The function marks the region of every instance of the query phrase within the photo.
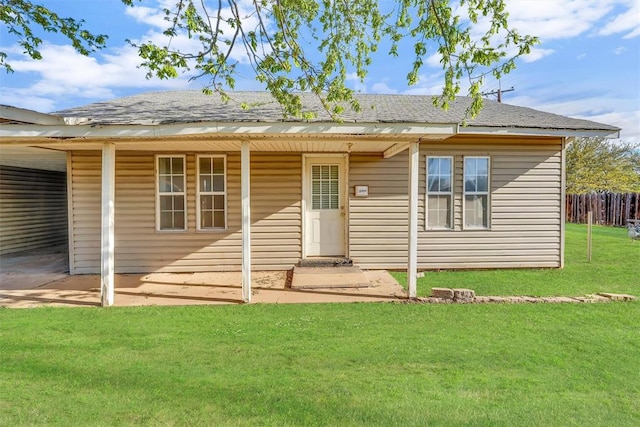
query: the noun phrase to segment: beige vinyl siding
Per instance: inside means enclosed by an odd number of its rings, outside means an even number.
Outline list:
[[[365,268],[406,268],[407,256],[408,176],[408,161],[407,150],[385,160],[380,154],[351,154],[349,166],[349,255],[355,264]],[[369,197],[362,198],[354,197],[355,185],[369,185]],[[424,194],[424,183],[420,190]]]
[[[504,268],[533,267],[559,267],[561,258],[561,139],[552,140],[501,138],[485,139],[469,137],[455,137],[440,143],[420,144],[418,269]],[[361,199],[351,196],[350,202],[351,256],[357,264],[365,268],[406,268],[407,246],[407,153],[403,152],[390,159],[384,159],[380,156],[351,156],[350,187],[353,192],[353,185],[369,185],[370,197]],[[454,230],[425,230],[426,155],[433,156],[454,156]],[[463,230],[463,162],[464,156],[489,156],[491,160],[490,193],[490,230]]]
[[[67,243],[67,219],[66,178],[64,172],[48,171],[9,166],[0,166],[0,254],[4,255],[18,252],[64,245]]]
[[[240,159],[239,153],[227,153],[227,230],[196,231],[196,153],[186,153],[187,187],[187,231],[156,231],[155,216],[155,203],[156,179],[154,166],[155,152],[118,151],[116,157],[116,230],[115,263],[117,273],[148,272],[160,272],[234,271],[241,268]],[[284,269],[292,267],[301,257],[301,156],[297,154],[277,154],[251,153],[251,168],[252,265],[254,270]],[[72,168],[74,263],[73,274],[99,273],[100,250],[100,152],[72,152]],[[178,152],[168,152],[163,154],[185,154]]]
[[[76,274],[99,273],[100,267],[101,197],[101,153],[97,151],[77,151],[69,154],[68,173],[70,196],[69,207],[70,213],[69,218],[70,224],[69,228],[70,274]]]

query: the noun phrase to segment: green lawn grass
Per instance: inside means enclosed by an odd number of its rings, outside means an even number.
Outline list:
[[[432,305],[387,303],[111,308],[0,309],[0,425],[272,425],[276,426],[347,425],[419,426],[430,425],[604,425],[627,426],[640,425],[640,302],[596,304],[462,305]]]
[[[453,271],[425,272],[425,276],[419,279],[417,289],[419,296],[429,296],[432,287],[463,288],[474,289],[478,295],[579,296],[601,292],[625,293],[640,296],[640,241],[633,241],[627,237],[627,229],[598,226],[593,226],[592,263],[587,262],[587,229],[586,225],[566,224],[565,269],[509,269],[478,271]],[[394,277],[406,287],[406,273],[394,272]]]

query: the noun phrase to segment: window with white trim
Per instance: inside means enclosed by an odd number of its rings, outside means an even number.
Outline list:
[[[226,159],[224,155],[199,155],[197,159],[197,174],[198,178],[197,185],[197,218],[198,230],[222,230],[226,229]]]
[[[426,203],[427,208],[426,219],[426,227],[429,229],[452,229],[453,185],[453,177],[452,175],[453,157],[427,157],[427,180]]]
[[[157,170],[156,226],[159,231],[182,231],[186,230],[186,173],[185,169],[186,161],[184,155],[159,156],[157,158],[156,172]]]
[[[489,192],[490,184],[489,179],[490,161],[489,157],[480,157],[470,156],[464,158],[464,227],[485,229],[489,228]]]
[[[312,165],[312,210],[339,209],[339,165]]]

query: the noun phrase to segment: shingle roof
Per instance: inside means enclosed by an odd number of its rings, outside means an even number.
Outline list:
[[[55,113],[67,117],[81,117],[89,119],[89,123],[107,125],[137,125],[210,122],[297,122],[302,120],[293,118],[284,118],[281,106],[266,92],[233,92],[228,103],[223,103],[217,95],[205,95],[199,91],[168,91],[145,93],[60,111]],[[392,123],[463,124],[471,100],[467,97],[458,97],[446,111],[432,105],[432,96],[355,94],[363,110],[358,114],[347,108],[341,118],[347,123]],[[527,108],[486,100],[480,114],[474,119],[466,120],[469,127],[525,128],[563,130],[618,131],[617,127],[581,119],[576,119]],[[331,118],[313,94],[302,94],[304,109],[316,113],[317,117],[309,122],[329,122]],[[241,108],[243,103],[250,104],[250,109]]]

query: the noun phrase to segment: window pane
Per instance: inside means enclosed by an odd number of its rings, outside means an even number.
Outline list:
[[[332,194],[330,197],[330,208],[333,209],[338,209],[339,199],[338,195],[336,194]]]
[[[159,191],[162,192],[171,192],[171,177],[169,176],[160,176],[159,179]]]
[[[170,211],[166,212],[161,212],[160,217],[160,229],[169,229],[173,228],[172,221],[172,213],[173,212]]]
[[[439,183],[436,176],[431,176],[431,174],[428,178],[428,191],[438,191],[439,189]]]
[[[445,195],[438,195],[434,196],[429,196],[428,199],[427,226],[431,228],[451,228],[450,218],[451,220],[451,196]]]
[[[488,177],[486,176],[478,176],[477,179],[477,191],[483,192],[487,192],[488,190]]]
[[[159,174],[169,174],[170,172],[170,165],[171,159],[167,157],[160,157],[158,160],[158,170]]]
[[[465,226],[472,227],[477,227],[488,228],[488,196],[484,195],[467,195],[465,198]]]
[[[465,192],[475,192],[476,190],[476,180],[475,182],[476,177],[474,176],[470,176],[472,177],[467,176],[465,179]]]
[[[440,191],[445,192],[450,192],[451,190],[451,186],[450,177],[448,176],[442,176],[440,179]]]
[[[173,204],[174,210],[179,211],[184,211],[184,197],[182,196],[173,196]]]
[[[213,199],[212,201],[213,196],[207,195],[202,195],[201,194],[200,199],[201,210],[212,210],[213,208]]]
[[[207,192],[211,191],[212,186],[211,182],[211,178],[210,175],[201,175],[199,179],[199,190],[202,192]]]
[[[175,157],[171,158],[172,162],[172,166],[171,171],[172,174],[183,174],[183,158]]]
[[[474,160],[476,160],[476,169],[477,169],[476,173],[479,175],[488,175],[488,159],[484,158],[479,158]]]
[[[224,211],[215,211],[213,214],[213,226],[217,228],[225,228],[225,218]]]
[[[320,196],[315,194],[312,197],[312,209],[316,210],[321,208],[320,203]]]
[[[172,179],[172,192],[183,192],[184,190],[184,184],[183,180],[184,180],[183,176],[181,175],[176,176],[174,175]]]
[[[431,157],[429,158],[428,159],[428,171],[429,175],[437,174],[439,170],[439,158]]]
[[[201,214],[201,228],[209,228],[213,227],[213,216],[211,211],[202,211]]]
[[[224,175],[217,175],[213,177],[213,191],[217,192],[221,192],[225,191],[224,186]]]
[[[213,196],[213,209],[218,210],[224,210],[224,196],[220,195],[215,195],[217,196]]]
[[[477,171],[476,170],[476,159],[474,158],[465,158],[465,164],[464,168],[465,176],[474,175],[476,175]]]
[[[313,165],[312,168],[312,179],[319,179],[321,174],[320,171],[320,166],[318,165]]]
[[[175,212],[174,215],[174,227],[172,228],[179,229],[184,229],[184,212]]]
[[[215,174],[219,174],[223,175],[224,173],[224,158],[214,158],[212,159],[213,163],[213,173]]]
[[[332,166],[330,166],[331,170],[331,174],[330,179],[335,180],[339,179],[338,178],[338,166],[336,165]]]
[[[200,174],[209,174],[212,172],[211,169],[211,159],[209,158],[200,158],[199,160]]]
[[[165,211],[172,210],[173,207],[172,198],[171,196],[160,196],[160,209],[161,211]]]
[[[451,159],[449,158],[441,158],[440,161],[440,168],[439,172],[441,175],[445,175],[450,176],[451,174]]]

